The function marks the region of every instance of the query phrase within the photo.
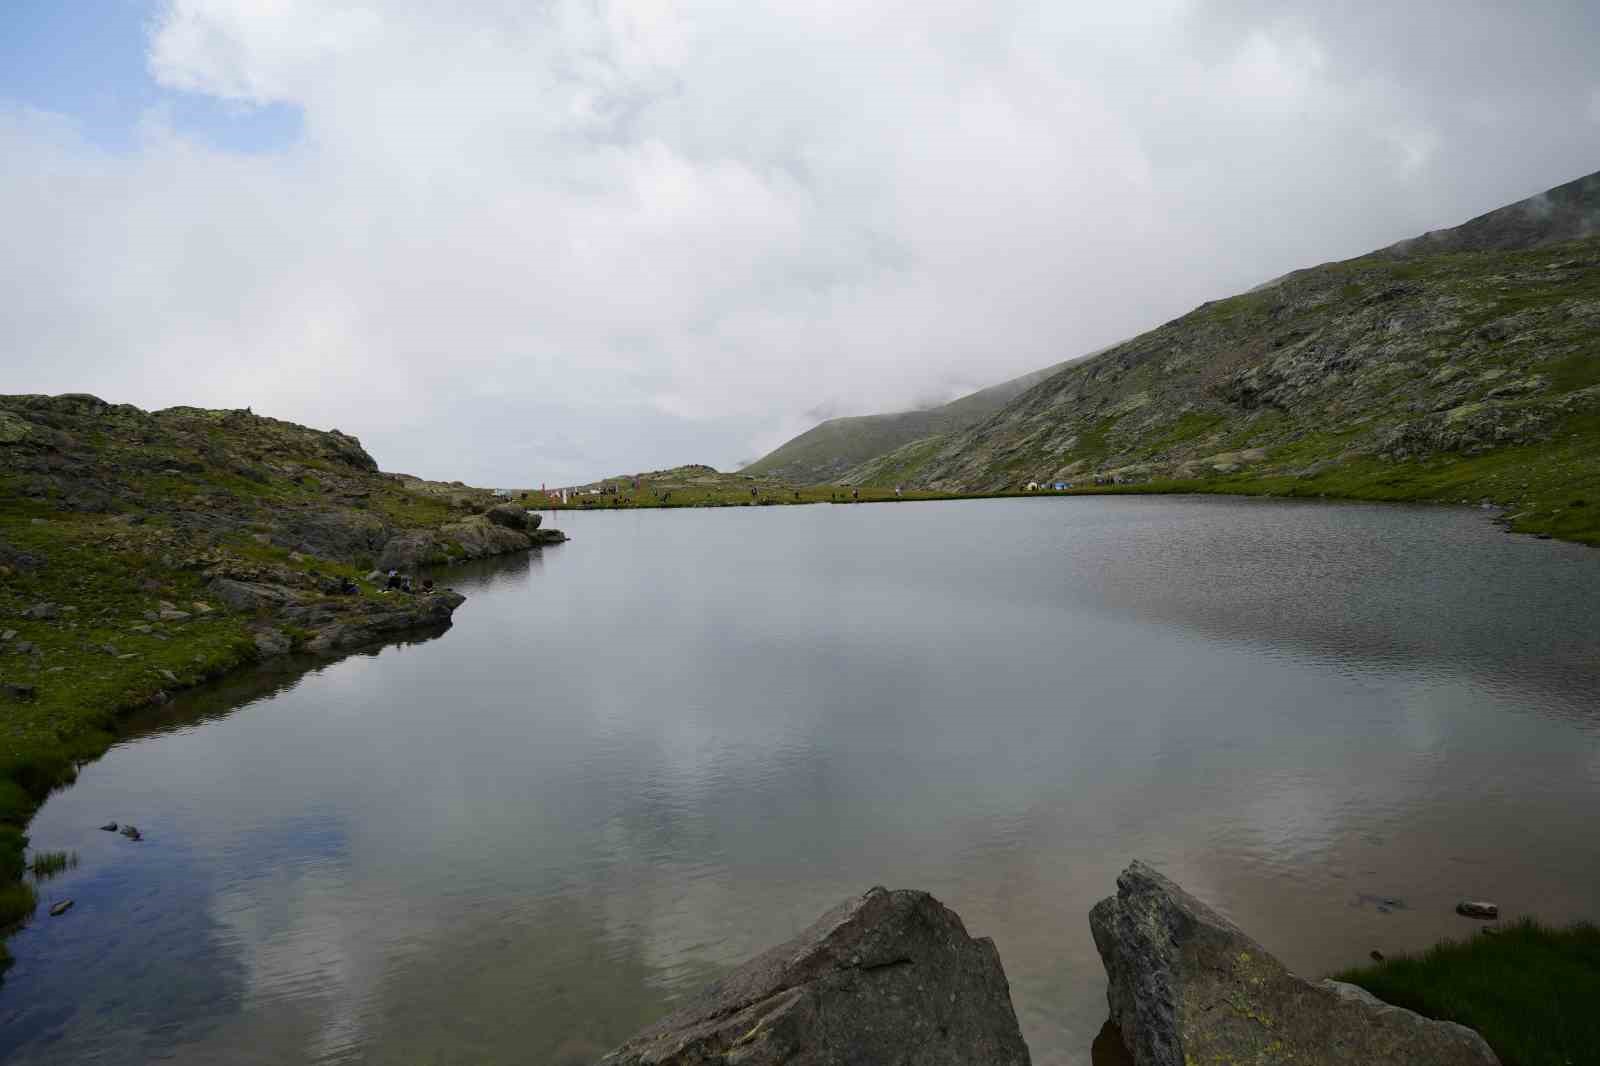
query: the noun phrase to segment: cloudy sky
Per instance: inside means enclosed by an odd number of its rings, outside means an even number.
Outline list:
[[[358,434],[386,468],[495,484],[558,483],[697,460],[730,469],[826,416],[924,405],[1094,349],[1295,267],[1360,253],[1600,169],[1600,5],[1588,0],[1349,0],[1117,0],[809,0],[773,6],[745,0],[97,0],[8,0],[0,14],[0,322],[5,392],[87,391],[121,403],[237,407]]]

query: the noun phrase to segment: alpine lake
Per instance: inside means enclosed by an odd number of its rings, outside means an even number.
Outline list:
[[[757,951],[792,936],[833,903],[876,884],[927,889],[997,943],[1036,1064],[1087,1063],[1108,1011],[1086,914],[1132,857],[1150,861],[1309,977],[1478,930],[1453,905],[1477,897],[1556,923],[1600,916],[1600,551],[1505,534],[1479,509],[1215,498],[1091,497],[902,504],[559,513],[569,544],[434,575],[469,596],[450,629],[337,660],[282,661],[190,693],[129,724],[124,740],[43,807],[29,830],[36,848],[77,851],[81,863],[40,887],[41,911],[9,944],[18,961],[0,988],[0,1058],[9,1063],[587,1063]],[[108,819],[140,826],[142,842],[97,829]]]

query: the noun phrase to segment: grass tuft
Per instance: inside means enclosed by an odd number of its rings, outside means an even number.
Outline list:
[[[1396,956],[1382,963],[1337,974],[1336,979],[1358,985],[1387,1002],[1427,1015],[1468,1025],[1484,1036],[1506,1066],[1563,1066],[1595,1062],[1600,1043],[1600,1014],[1594,1007],[1600,996],[1600,927],[1586,922],[1558,929],[1527,918],[1465,940],[1443,942],[1417,956]]]
[[[28,868],[37,880],[46,880],[68,869],[76,867],[80,861],[76,852],[56,851],[46,851],[35,854]]]

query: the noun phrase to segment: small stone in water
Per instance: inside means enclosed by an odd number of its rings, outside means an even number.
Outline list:
[[[1486,901],[1461,901],[1456,908],[1457,913],[1466,917],[1481,919],[1492,919],[1497,918],[1499,913],[1497,904]]]
[[[62,915],[74,905],[74,901],[70,899],[66,899],[53,904],[49,909],[49,915],[53,917]]]
[[[1373,949],[1369,954],[1373,961],[1379,962],[1383,962],[1385,957],[1380,951]]]
[[[116,832],[119,827],[117,822],[113,821],[98,827],[103,831]]]

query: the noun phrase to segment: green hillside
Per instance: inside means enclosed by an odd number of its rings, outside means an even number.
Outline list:
[[[301,651],[336,655],[419,629],[444,627],[464,597],[445,590],[392,595],[367,576],[374,566],[414,568],[523,549],[564,538],[489,491],[382,472],[357,439],[336,430],[322,432],[249,412],[179,408],[150,412],[84,395],[0,397],[0,938],[33,913],[36,900],[28,866],[26,823],[42,799],[113,742],[121,715],[249,663]],[[0,973],[8,959],[0,943]]]
[[[834,418],[822,423],[743,468],[741,473],[776,477],[797,484],[814,484],[835,479],[862,463],[914,441],[959,430],[977,423],[1069,363],[1062,363],[966,395],[938,408],[886,414]]]
[[[1600,507],[1600,175],[1592,175],[1449,229],[1351,260],[1302,270],[1247,293],[1213,303],[1048,377],[974,426],[911,443],[858,466],[839,480],[850,485],[906,484],[941,492],[1011,492],[1033,481],[1058,480],[1147,490],[1260,492],[1376,498],[1494,501],[1512,506],[1530,527],[1596,542]]]

